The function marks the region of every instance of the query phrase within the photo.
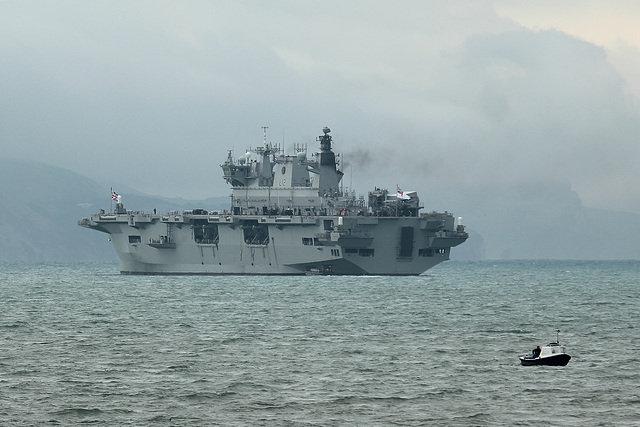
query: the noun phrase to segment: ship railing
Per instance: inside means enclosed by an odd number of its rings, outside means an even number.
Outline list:
[[[340,234],[341,236],[359,238],[369,238],[373,237],[372,233],[367,231],[345,230],[336,230],[341,233]]]
[[[373,237],[372,233],[367,231],[358,231],[350,229],[348,230],[334,229],[336,230],[329,230],[316,234],[316,237],[322,240],[331,240],[331,235],[337,233],[341,237],[346,237],[367,239]]]
[[[269,241],[268,237],[264,239],[252,238],[254,239],[245,238],[245,242],[247,245],[254,246],[267,246]]]
[[[160,236],[160,237],[156,239],[154,238],[149,238],[149,239],[148,243],[153,244],[166,244],[171,243],[170,238],[164,236]]]
[[[463,231],[449,230],[439,230],[441,231],[427,232],[426,236],[428,237],[439,238],[456,238],[468,236],[468,233]]]
[[[214,237],[216,238],[210,239],[206,239],[196,240],[197,245],[198,244],[205,245],[217,245],[219,242],[219,236]]]

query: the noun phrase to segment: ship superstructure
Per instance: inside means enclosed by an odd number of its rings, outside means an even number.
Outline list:
[[[263,144],[236,158],[231,151],[222,166],[223,178],[232,186],[232,203],[229,211],[209,211],[201,209],[163,214],[152,214],[126,210],[120,197],[114,211],[97,213],[78,221],[81,226],[108,233],[120,260],[120,271],[126,274],[331,274],[354,275],[416,275],[449,258],[451,248],[464,242],[468,237],[460,220],[456,221],[451,213],[420,213],[422,206],[416,192],[392,193],[376,187],[366,199],[340,187],[343,173],[339,168],[339,160],[333,151],[330,130],[326,126],[318,139],[320,150],[308,157],[306,145],[295,145],[293,154],[287,154],[266,140],[266,128]]]

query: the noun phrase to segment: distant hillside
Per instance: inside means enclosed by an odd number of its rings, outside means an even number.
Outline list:
[[[112,246],[107,240],[107,235],[79,227],[77,221],[101,209],[109,210],[109,188],[98,184],[87,178],[66,170],[41,164],[0,159],[0,262],[32,262],[53,261],[57,262],[80,261],[110,261],[118,259]],[[140,210],[152,211],[154,207],[160,212],[201,207],[209,209],[221,209],[229,205],[229,199],[225,197],[196,202],[179,199],[173,200],[136,194],[131,196],[123,194],[127,205]]]
[[[464,212],[471,236],[469,241],[455,250],[454,257],[458,259],[576,259],[589,260],[640,259],[640,214],[602,210],[584,207],[578,195],[568,187],[538,184],[526,187],[494,189],[460,196],[465,203],[454,212]]]
[[[32,163],[0,160],[0,236],[0,261],[27,261],[106,260],[116,259],[112,249],[84,233],[76,224],[78,216],[83,216],[89,207],[98,205],[98,195],[104,192],[97,184],[83,177],[66,170]]]
[[[470,236],[469,240],[452,251],[452,259],[640,259],[640,215],[584,208],[578,196],[568,188],[531,186],[530,188],[505,188],[498,190],[460,194],[451,209],[464,215]],[[81,261],[112,261],[117,259],[112,246],[107,240],[107,235],[79,227],[77,221],[101,209],[109,210],[109,188],[67,170],[39,164],[0,159],[0,262]],[[197,208],[219,210],[227,208],[231,203],[227,196],[198,201],[170,199],[123,191],[124,207],[134,210],[164,212]]]

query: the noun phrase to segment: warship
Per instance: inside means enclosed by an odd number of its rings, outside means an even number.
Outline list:
[[[267,142],[265,127],[263,144],[236,158],[231,150],[221,167],[224,179],[232,188],[230,209],[221,211],[209,211],[202,208],[159,214],[124,209],[122,197],[111,191],[117,205],[107,213],[103,210],[79,221],[80,226],[106,233],[118,254],[121,274],[160,274],[351,275],[418,275],[449,258],[451,248],[464,242],[468,237],[461,219],[448,212],[421,213],[422,205],[416,191],[402,192],[398,186],[394,192],[376,187],[366,198],[340,185],[344,174],[340,167],[340,158],[332,149],[333,142],[330,129],[326,127],[318,138],[319,150],[308,157],[306,144],[295,144],[292,154],[285,154],[281,147]]]

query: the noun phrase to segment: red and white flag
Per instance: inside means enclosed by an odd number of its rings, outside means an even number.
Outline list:
[[[111,196],[112,200],[117,201],[119,195],[115,192],[112,189],[111,192]]]
[[[399,186],[397,186],[397,198],[401,200],[409,200],[411,197],[409,195],[405,195],[403,191],[401,190]]]

